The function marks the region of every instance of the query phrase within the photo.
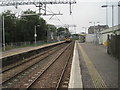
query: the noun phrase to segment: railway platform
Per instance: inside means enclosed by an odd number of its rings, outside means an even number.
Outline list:
[[[119,86],[118,81],[118,60],[111,56],[107,54],[106,49],[106,48],[101,45],[97,45],[97,46],[92,43],[79,43],[79,41],[76,41],[75,44],[73,60],[72,65],[70,80],[69,84],[69,88],[85,88],[83,89],[92,88],[99,88],[118,89]]]
[[[59,42],[48,44],[43,45],[39,46],[31,47],[19,48],[10,50],[3,52],[2,53],[2,58],[3,58],[15,55],[27,52],[34,50],[35,50],[46,47],[51,46],[56,44],[63,43],[65,41],[61,41]]]

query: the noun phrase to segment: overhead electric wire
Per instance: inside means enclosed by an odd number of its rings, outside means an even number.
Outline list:
[[[64,25],[62,21],[55,15],[55,17],[59,20],[57,21],[61,21],[59,22]],[[47,6],[52,13],[54,13],[51,9]]]

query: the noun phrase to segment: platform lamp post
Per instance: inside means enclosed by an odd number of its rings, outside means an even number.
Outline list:
[[[36,41],[37,35],[36,31],[37,27],[40,27],[40,25],[35,25],[34,30],[34,34],[35,44],[36,46],[36,43],[37,39]]]
[[[2,34],[3,38],[3,51],[5,51],[5,30],[4,23],[5,25],[4,20],[4,14],[2,20],[3,18],[3,36]]]
[[[95,42],[94,42],[97,46],[97,30],[95,30],[95,24],[96,24],[101,22],[90,22],[88,23],[93,23],[94,25],[94,34],[96,37],[95,38]]]
[[[5,51],[5,46],[6,48],[5,43],[5,16],[3,14],[2,16],[2,24],[3,22],[2,26],[3,30],[2,34],[4,35],[2,35],[3,41],[3,51]],[[10,15],[6,15],[6,18],[7,17],[13,15],[14,15],[16,14],[12,14]]]

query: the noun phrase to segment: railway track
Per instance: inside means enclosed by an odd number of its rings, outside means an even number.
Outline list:
[[[39,69],[35,71],[35,72],[30,75],[25,79],[22,81],[17,84],[19,85],[15,85],[15,88],[22,88],[20,87],[28,89],[33,88],[56,88],[58,90],[60,87],[65,71],[68,64],[68,62],[72,54],[72,50],[70,50],[71,48],[71,44],[68,45],[59,52],[58,53],[57,55],[56,53],[56,57],[55,57],[51,60],[52,61],[46,64],[48,65],[44,66],[40,71]],[[58,74],[54,74],[59,76],[57,77],[57,80],[54,79],[55,82],[56,80],[56,82],[54,86],[53,87],[49,87],[52,85],[49,86],[47,85],[44,83],[46,86],[47,87],[42,87],[41,84],[37,83],[40,82],[43,84],[42,80],[43,81],[47,80],[47,84],[49,83],[49,79],[51,81],[50,79],[51,79],[53,80],[52,76],[51,78],[46,77],[48,76],[45,75],[53,75],[51,72],[56,72],[54,71],[48,71],[52,69],[50,68],[54,68],[55,70],[54,66],[58,66],[58,67],[60,70],[61,71],[58,70],[58,72],[60,72],[59,75]],[[62,60],[61,56],[66,56],[66,54],[69,56],[64,60],[64,62],[62,63],[63,69],[61,66],[60,68],[58,64],[61,60],[59,59],[61,58]],[[69,50],[70,52],[71,53],[67,54],[68,52]],[[40,87],[35,87],[38,86]],[[63,53],[67,53],[65,54]],[[57,65],[56,63],[57,61]]]
[[[52,62],[47,65],[45,69],[42,70],[44,71],[40,72],[42,73],[37,76],[39,77],[37,77],[26,87],[24,87],[28,89],[33,87],[31,86],[34,84],[35,84],[36,81],[49,69],[56,61],[56,59],[57,61],[59,57],[64,53],[66,49],[69,49],[67,48],[71,45],[69,43],[69,45],[65,47],[65,50],[64,48],[60,54],[59,52],[59,55],[55,58],[52,60]],[[59,79],[56,86],[57,87],[53,87],[57,89],[55,90],[58,90],[60,84],[64,73],[67,65],[68,63],[68,61],[70,57],[70,55],[69,55],[65,65]]]
[[[2,72],[0,73],[3,73],[17,67],[25,63],[29,62],[29,61],[41,56],[48,53],[53,50],[59,47],[59,44],[58,46],[51,49],[43,52],[39,54],[37,54],[31,57],[16,63],[8,66],[7,68],[2,68]]]
[[[64,85],[65,72],[67,72],[67,68],[70,67],[68,65],[70,62],[70,60],[72,57],[73,52],[72,54],[73,49],[72,49],[68,56],[67,60],[64,67],[59,79],[57,84],[55,88],[57,89],[55,90],[58,90],[62,88],[68,88],[68,85],[64,86],[66,87],[62,87],[63,83]],[[67,80],[67,84],[68,84],[69,80]],[[68,79],[68,77],[66,78]],[[70,73],[70,72],[69,71],[69,73]]]
[[[37,67],[35,68],[39,67],[40,62],[39,64],[40,60],[38,60],[38,61],[26,68],[25,69],[18,72],[11,77],[7,78],[8,79],[3,80],[3,83],[2,81],[3,88],[9,88],[7,87],[11,86],[12,83],[19,80],[20,79],[20,75],[23,75],[21,77],[25,75],[25,73],[30,73],[28,72],[24,72],[31,69],[30,68],[34,69],[32,68]],[[31,60],[39,57],[40,56],[47,54],[46,56],[41,58],[42,60],[46,58],[57,51],[65,46],[66,44],[61,47],[58,46],[56,50],[55,48],[48,51],[46,51],[42,53],[39,55],[37,55],[29,60],[29,59],[23,62],[21,62],[21,63],[14,66],[3,71],[3,73],[4,73],[9,71],[10,73],[10,70],[23,65],[25,63],[27,63]],[[59,47],[59,48],[58,49],[58,47]]]

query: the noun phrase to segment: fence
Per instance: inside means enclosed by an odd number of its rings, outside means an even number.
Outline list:
[[[120,60],[120,35],[113,35],[109,36],[108,34],[108,46],[107,50],[108,54],[110,54]]]
[[[6,43],[5,45],[5,49],[8,50],[15,48],[25,47],[34,46],[42,45],[44,44],[58,42],[56,41],[48,41],[50,42],[44,41],[38,41],[37,40],[36,45],[35,44],[34,40],[33,42],[27,41],[29,42],[20,42],[10,43]]]

